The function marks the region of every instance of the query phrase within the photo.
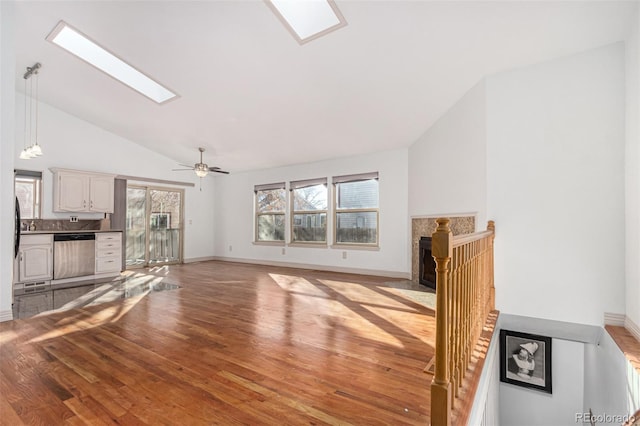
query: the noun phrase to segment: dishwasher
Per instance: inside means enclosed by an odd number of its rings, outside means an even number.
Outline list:
[[[66,233],[54,234],[54,280],[75,277],[94,275],[95,271],[95,233],[84,233]]]

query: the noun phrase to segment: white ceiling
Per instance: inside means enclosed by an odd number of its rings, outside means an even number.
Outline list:
[[[39,79],[40,100],[180,162],[190,164],[198,160],[197,146],[206,147],[204,162],[232,171],[266,168],[409,146],[469,89],[487,74],[535,63],[623,40],[630,25],[631,11],[639,2],[553,1],[468,2],[450,1],[335,1],[349,24],[344,28],[300,46],[262,0],[243,1],[97,1],[45,2],[19,1],[16,5],[16,88],[22,92],[24,69],[37,61],[44,65]],[[160,106],[44,40],[60,19],[65,21],[144,72],[178,93],[181,97]]]

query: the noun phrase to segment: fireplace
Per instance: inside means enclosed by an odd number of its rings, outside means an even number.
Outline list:
[[[421,237],[419,241],[419,256],[418,260],[419,266],[419,283],[434,289],[436,288],[436,264],[431,252],[432,244],[432,237]]]

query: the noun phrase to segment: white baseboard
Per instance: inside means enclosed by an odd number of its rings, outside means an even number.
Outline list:
[[[636,324],[628,317],[623,314],[605,313],[604,316],[604,324],[607,325],[618,326],[626,328],[636,339],[640,341],[640,327]]]
[[[625,318],[624,326],[639,342],[640,340],[640,327],[636,324],[628,317]]]
[[[327,271],[364,275],[379,276],[400,279],[411,280],[411,273],[395,271],[374,270],[357,268],[351,268],[332,266],[286,262],[273,261],[250,259],[239,258],[221,257],[217,256],[211,260],[215,260],[231,262],[255,264],[261,265],[283,267],[314,270]]]
[[[622,314],[604,312],[604,324],[606,325],[619,326],[625,326],[625,323],[626,315]]]
[[[193,258],[185,259],[184,258],[183,263],[192,263],[206,261],[216,260],[216,258],[214,257],[199,257],[197,258]]]
[[[10,321],[13,320],[13,314],[11,310],[6,310],[4,311],[0,311],[0,322]]]

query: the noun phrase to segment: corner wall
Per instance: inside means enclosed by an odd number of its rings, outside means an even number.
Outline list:
[[[568,57],[495,75],[487,79],[487,178],[489,216],[496,221],[495,264],[496,307],[502,312],[586,324],[603,325],[604,312],[622,313],[625,309],[625,252],[624,127],[625,105],[624,82],[624,47],[621,42]]]
[[[626,198],[626,285],[626,316],[639,328],[634,330],[636,337],[640,339],[640,4],[636,4],[636,12],[633,26],[626,43],[626,136],[626,162],[625,166]],[[628,323],[626,328],[630,328]]]
[[[12,302],[12,289],[14,249],[13,241],[14,219],[14,204],[13,167],[15,127],[14,94],[15,76],[14,33],[14,1],[0,1],[0,93],[0,147],[0,252],[0,321],[8,320],[12,318],[11,306]]]
[[[476,231],[485,230],[487,222],[486,209],[486,92],[485,81],[482,80],[466,93],[458,102],[409,148],[409,216],[414,217],[453,214],[460,215],[468,213],[475,215]]]

